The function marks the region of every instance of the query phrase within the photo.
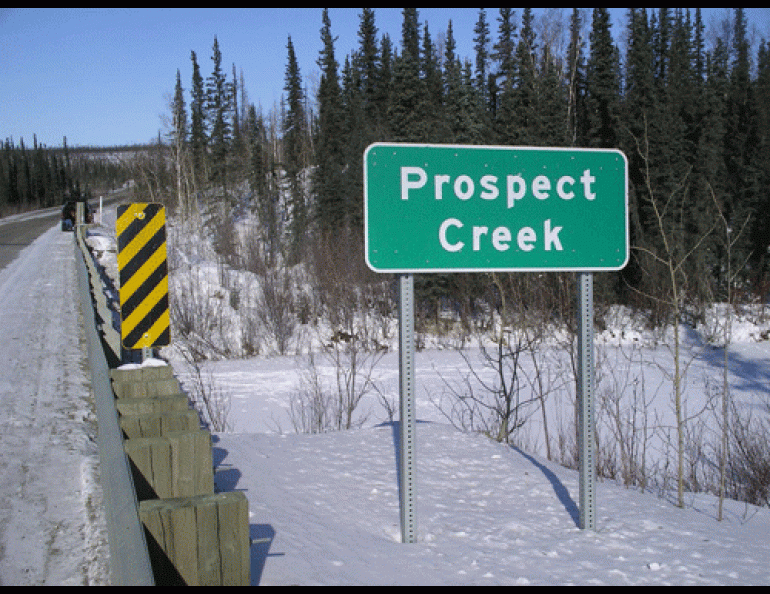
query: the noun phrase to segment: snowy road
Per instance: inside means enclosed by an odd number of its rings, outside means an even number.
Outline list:
[[[61,232],[56,224],[23,249],[18,257],[0,271],[0,315],[3,323],[0,340],[0,518],[0,585],[104,585],[107,580],[107,551],[99,488],[95,424],[76,285],[72,234]]]

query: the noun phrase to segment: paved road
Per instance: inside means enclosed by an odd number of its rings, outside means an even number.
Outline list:
[[[60,222],[61,210],[56,208],[43,210],[21,215],[16,215],[0,220],[0,269],[6,268],[8,264],[17,258],[20,251],[29,245],[44,232]]]
[[[43,233],[55,225],[59,227],[61,219],[61,207],[55,207],[24,214],[10,216],[0,220],[0,270],[6,268],[8,264],[16,259],[20,251],[29,245]],[[103,200],[103,207],[111,206],[121,201],[123,197],[119,193]],[[89,202],[98,208],[98,204],[94,201]]]

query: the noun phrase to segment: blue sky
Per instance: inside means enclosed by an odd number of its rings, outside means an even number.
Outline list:
[[[0,138],[32,145],[34,135],[45,146],[60,146],[65,135],[70,146],[104,146],[148,142],[164,131],[178,69],[186,91],[191,83],[191,51],[195,51],[204,78],[212,71],[211,55],[214,38],[218,38],[224,70],[230,75],[233,64],[244,77],[249,100],[267,112],[280,100],[283,90],[289,36],[294,45],[303,79],[310,83],[317,78],[322,8],[177,8],[0,8]],[[473,28],[478,19],[479,8],[419,8],[420,23],[427,23],[434,38],[452,22],[460,56],[473,57]],[[359,8],[329,8],[332,30],[337,39],[334,51],[339,62],[358,45]],[[402,8],[375,8],[376,25],[380,34],[388,33],[395,44],[401,41]],[[746,9],[750,24],[756,24],[761,35],[770,41],[769,8]],[[488,8],[487,19],[494,30],[498,9]],[[623,32],[617,24],[613,32],[616,38]],[[728,9],[702,9],[722,14]],[[515,9],[518,21],[523,9]]]

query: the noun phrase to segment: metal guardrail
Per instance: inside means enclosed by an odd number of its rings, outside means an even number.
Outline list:
[[[110,555],[110,576],[112,586],[132,586],[155,585],[144,529],[139,517],[136,492],[128,459],[125,453],[110,378],[107,354],[121,361],[121,345],[119,333],[115,328],[114,315],[99,272],[83,237],[84,227],[77,227],[75,233],[74,247],[80,300],[83,316],[97,417],[101,480],[104,496]]]
[[[114,289],[109,288],[103,274],[97,265],[85,241],[81,227],[75,234],[76,241],[82,255],[86,269],[95,317],[95,327],[101,334],[106,346],[109,350],[107,354],[117,362],[123,361],[119,327],[119,311],[112,305],[117,303]]]

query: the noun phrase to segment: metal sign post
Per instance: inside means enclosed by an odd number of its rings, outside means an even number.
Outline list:
[[[578,372],[577,393],[579,409],[579,426],[578,430],[579,450],[579,500],[580,528],[585,529],[595,529],[595,488],[596,474],[594,420],[594,395],[595,381],[594,377],[593,318],[593,278],[591,273],[581,272],[578,276]]]
[[[415,424],[414,379],[414,283],[413,275],[400,275],[399,280],[399,318],[400,426],[399,463],[401,526],[402,543],[412,543],[416,541],[415,514],[415,445],[416,437]]]

